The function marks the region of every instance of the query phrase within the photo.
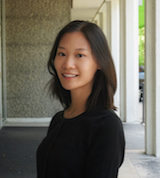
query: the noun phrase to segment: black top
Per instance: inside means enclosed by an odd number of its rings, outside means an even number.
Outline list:
[[[114,112],[111,110],[102,109],[104,110],[95,110],[91,112],[86,112],[72,119],[66,119],[63,117],[64,111],[57,113],[53,118],[50,124],[47,135],[43,140],[38,148],[37,153],[37,172],[38,178],[117,178],[118,174],[118,169],[121,165],[123,161],[124,155],[125,144],[124,135],[122,124],[120,120]]]

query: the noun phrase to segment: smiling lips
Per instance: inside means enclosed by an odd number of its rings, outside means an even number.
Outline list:
[[[78,75],[72,74],[61,74],[65,77],[70,78],[76,77]]]

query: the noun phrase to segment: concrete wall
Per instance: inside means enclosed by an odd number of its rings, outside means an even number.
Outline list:
[[[51,99],[47,92],[44,88],[50,78],[50,76],[47,70],[47,62],[55,37],[58,32],[64,25],[70,21],[70,16],[71,0],[6,0],[6,74],[7,74],[6,78],[7,84],[6,88],[7,92],[7,118],[35,118],[50,117],[56,112],[60,109],[60,104],[55,100]]]

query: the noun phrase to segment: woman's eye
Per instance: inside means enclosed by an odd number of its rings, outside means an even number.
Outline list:
[[[61,52],[57,54],[60,56],[65,56],[65,54]]]
[[[84,55],[82,54],[77,54],[77,57],[84,57]]]

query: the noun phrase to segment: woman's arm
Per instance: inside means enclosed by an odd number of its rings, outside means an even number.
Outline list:
[[[105,118],[100,118],[90,127],[88,137],[89,135],[88,151],[85,170],[85,178],[91,177],[94,178],[117,178],[118,174],[118,170],[122,163],[124,158],[124,154],[125,144],[123,129],[122,124],[119,118],[114,115],[110,115],[109,117]]]

